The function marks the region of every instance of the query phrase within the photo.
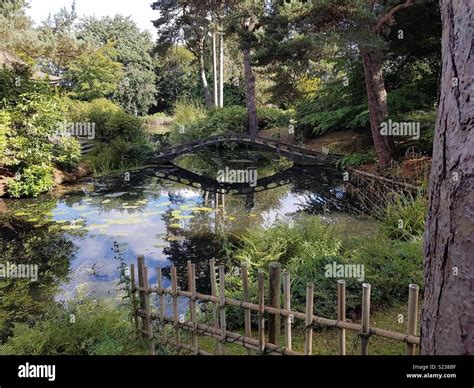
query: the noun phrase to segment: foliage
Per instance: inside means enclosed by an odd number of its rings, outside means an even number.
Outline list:
[[[393,193],[384,199],[384,207],[378,209],[377,216],[381,222],[381,227],[385,234],[390,238],[405,241],[422,237],[425,229],[425,222],[428,211],[428,200],[424,194],[413,195],[402,193]]]
[[[175,102],[173,109],[173,122],[177,127],[181,128],[181,126],[188,127],[193,124],[207,117],[207,112],[203,105],[198,101],[193,99],[185,98],[181,98]]]
[[[133,341],[129,340],[134,337],[134,331],[127,315],[127,309],[118,307],[109,301],[101,300],[97,301],[87,300],[81,300],[69,304],[69,311],[59,307],[52,307],[45,315],[43,319],[39,320],[31,326],[22,324],[15,327],[14,336],[4,345],[0,347],[0,354],[7,355],[23,354],[36,355],[115,355],[146,354],[146,345],[140,340]],[[71,322],[71,314],[75,315],[75,321]]]
[[[350,167],[357,167],[366,164],[375,163],[375,156],[371,153],[367,154],[353,153],[343,157],[342,159],[337,162],[337,166],[340,170],[344,170]]]
[[[116,61],[117,53],[112,44],[108,44],[88,52],[84,52],[78,58],[71,62],[67,71],[66,77],[71,86],[71,90],[70,95],[75,98],[87,101],[99,98],[110,96],[116,89],[118,84],[123,77],[122,65]]]
[[[154,62],[151,54],[153,43],[148,32],[142,32],[131,18],[118,15],[112,17],[105,17],[100,19],[89,17],[83,19],[79,26],[78,36],[83,40],[102,47],[106,47],[112,43],[116,54],[115,60],[121,64],[124,72],[113,92],[112,99],[129,113],[147,114],[150,108],[155,102],[155,97],[157,90],[155,83],[156,77],[154,70]]]
[[[60,167],[68,171],[74,170],[78,165],[80,161],[81,157],[81,148],[79,143],[76,138],[70,137],[62,137],[54,144],[53,153],[53,161]]]
[[[26,197],[36,197],[40,194],[51,189],[54,184],[51,167],[46,165],[30,165],[22,170],[20,175],[13,180],[8,182],[7,192],[10,196],[15,198]]]
[[[96,173],[109,173],[115,170],[122,170],[130,168],[140,167],[146,164],[151,157],[154,150],[153,146],[143,138],[139,138],[133,141],[125,140],[120,138],[116,138],[107,144],[103,143],[94,148],[94,149],[86,158],[87,161]]]
[[[200,95],[200,87],[198,75],[198,71],[193,54],[185,48],[180,46],[173,46],[155,60],[156,85],[157,91],[156,100],[157,100],[155,109],[168,113],[172,113],[175,104],[178,100],[188,98],[195,98]]]

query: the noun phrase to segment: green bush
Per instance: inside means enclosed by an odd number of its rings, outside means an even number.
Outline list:
[[[400,193],[393,193],[386,197],[384,202],[385,206],[381,208],[377,209],[376,215],[380,221],[382,230],[389,238],[407,241],[416,238],[420,238],[424,235],[426,217],[428,212],[428,199],[422,194],[415,195]]]
[[[136,139],[135,141],[129,141],[118,137],[109,144],[103,143],[94,148],[94,149],[86,158],[87,161],[92,168],[97,173],[108,173],[115,170],[121,170],[129,168],[141,167],[146,164],[151,157],[154,151],[153,145],[143,138]]]
[[[102,301],[84,301],[73,305],[69,313],[60,307],[50,310],[46,315],[31,326],[24,324],[17,324],[14,331],[14,336],[10,338],[6,344],[0,346],[0,354],[5,355],[117,355],[146,354],[147,347],[142,340],[130,340],[136,337],[128,315],[128,310],[114,305],[110,302]],[[75,323],[71,323],[70,314],[75,314]]]
[[[179,127],[181,126],[188,127],[198,121],[204,119],[207,115],[206,109],[204,107],[199,101],[192,99],[186,98],[182,98],[175,102],[173,109],[173,120],[175,124]]]
[[[304,216],[296,220],[293,227],[279,223],[270,228],[253,230],[244,235],[234,256],[238,262],[245,262],[249,264],[253,296],[254,301],[256,294],[255,287],[257,268],[267,269],[270,262],[279,261],[291,273],[292,303],[297,310],[304,311],[307,283],[315,283],[315,310],[318,315],[334,318],[336,313],[337,299],[337,278],[328,276],[325,266],[335,264],[364,264],[364,279],[347,279],[347,307],[357,313],[360,312],[362,280],[373,285],[373,307],[390,306],[398,302],[406,302],[409,283],[416,283],[422,286],[422,263],[423,259],[421,238],[408,241],[391,240],[382,234],[354,239],[348,239],[339,231],[323,224],[318,217]],[[226,279],[229,297],[241,297],[241,281],[230,270]],[[229,315],[239,323],[242,319],[241,311],[230,309]]]
[[[355,167],[367,164],[373,163],[377,160],[374,154],[370,153],[364,154],[354,153],[345,156],[337,162],[337,167],[341,170],[347,169],[349,167]]]
[[[16,178],[8,183],[7,191],[10,196],[15,198],[26,197],[36,197],[40,194],[49,190],[53,187],[54,183],[51,166],[47,165],[31,165],[20,171],[20,175]]]
[[[248,133],[248,119],[247,108],[240,106],[229,106],[208,111],[207,115],[197,120],[193,120],[186,125],[183,119],[175,122],[172,138],[172,142],[178,142],[217,135],[232,133],[244,134]],[[277,108],[261,108],[257,113],[259,130],[275,128],[289,125],[291,113]]]
[[[53,161],[58,164],[58,166],[67,170],[67,171],[71,171],[77,167],[80,161],[81,157],[81,148],[79,143],[76,138],[70,137],[62,137],[54,144],[53,153]]]

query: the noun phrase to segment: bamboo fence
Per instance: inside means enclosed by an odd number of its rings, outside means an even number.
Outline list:
[[[210,337],[218,341],[217,355],[225,355],[225,344],[237,344],[247,349],[248,354],[283,355],[312,355],[313,332],[316,325],[338,329],[338,354],[346,355],[346,331],[357,332],[360,338],[360,355],[369,355],[369,338],[373,336],[404,342],[407,355],[415,355],[421,339],[416,335],[418,312],[419,287],[413,284],[409,286],[408,316],[406,333],[399,333],[370,326],[370,306],[371,286],[365,282],[362,286],[362,315],[361,324],[346,321],[346,282],[339,279],[337,290],[337,320],[314,316],[314,283],[307,284],[306,308],[304,312],[291,310],[290,274],[286,271],[281,272],[280,263],[272,263],[269,268],[269,294],[265,299],[265,284],[266,276],[263,271],[259,271],[257,276],[258,288],[258,304],[251,303],[247,265],[241,266],[243,301],[225,297],[225,265],[218,266],[219,283],[216,278],[216,268],[214,260],[209,262],[210,272],[211,295],[198,293],[196,289],[196,267],[189,261],[187,265],[187,291],[179,289],[176,266],[171,267],[171,288],[163,288],[162,268],[157,268],[157,286],[152,288],[149,284],[148,269],[143,256],[139,256],[137,262],[138,286],[135,277],[135,266],[131,264],[131,293],[136,329],[138,334],[149,340],[150,346],[150,354],[155,354],[157,340],[161,345],[174,347],[177,354],[186,351],[194,355],[212,355],[199,348],[198,336]],[[226,323],[226,307],[236,307],[242,309],[244,314],[245,334],[228,331]],[[305,334],[304,354],[293,350],[292,337],[292,328],[296,320],[304,322]],[[199,323],[197,317],[198,302],[212,303],[212,324]],[[179,314],[179,298],[189,299],[188,315]],[[152,312],[150,300],[151,295],[157,295],[158,300],[157,312]],[[258,325],[255,335],[252,330],[252,313],[256,314]],[[172,316],[166,316],[167,301],[171,301]],[[187,333],[190,338],[190,344],[183,343],[182,333]],[[284,331],[284,344],[279,344],[281,325]],[[168,329],[174,332],[173,339],[169,334]],[[159,330],[155,334],[155,326]]]

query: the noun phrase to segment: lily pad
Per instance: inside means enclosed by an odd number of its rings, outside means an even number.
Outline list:
[[[205,207],[195,207],[191,209],[194,212],[214,212],[215,210],[216,209]]]

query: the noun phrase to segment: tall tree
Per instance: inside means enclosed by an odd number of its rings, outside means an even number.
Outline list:
[[[471,27],[474,23],[474,13],[470,0],[441,0],[441,6],[443,25],[443,36],[442,40],[443,66],[440,102],[436,129],[430,189],[430,201],[425,240],[425,289],[421,333],[421,345],[422,353],[428,355],[449,355],[474,354],[474,262],[473,258],[474,246],[474,137],[472,133],[474,120],[474,110],[472,91],[474,87],[474,60],[473,53],[474,31]]]
[[[132,113],[146,114],[151,106],[155,103],[155,93],[156,95],[154,64],[152,56],[153,43],[149,33],[141,31],[130,17],[118,15],[112,17],[105,17],[100,19],[93,17],[89,17],[82,20],[79,26],[79,37],[92,44],[102,46],[113,42],[117,55],[117,61],[123,65],[124,76],[118,85],[113,97],[123,108]]]
[[[158,48],[162,53],[166,52],[169,48],[178,43],[184,43],[189,51],[194,54],[199,64],[200,70],[200,74],[205,100],[208,107],[212,106],[213,99],[210,90],[207,78],[206,53],[206,45],[212,25],[211,24],[210,5],[213,1],[183,0],[160,0],[152,3],[152,8],[160,12],[160,17],[152,23],[158,30]]]

